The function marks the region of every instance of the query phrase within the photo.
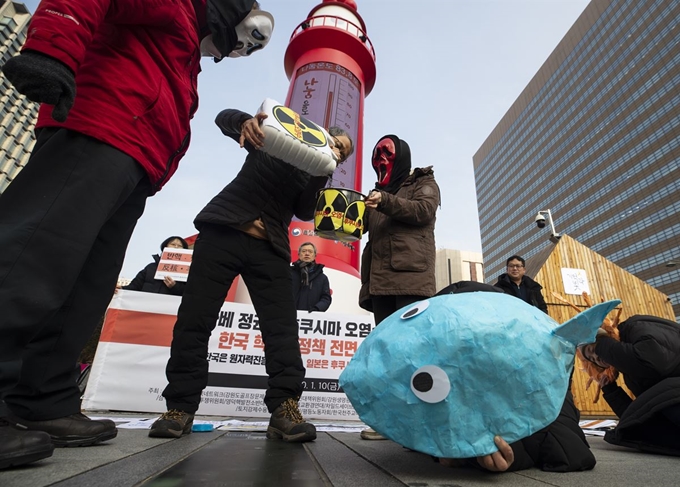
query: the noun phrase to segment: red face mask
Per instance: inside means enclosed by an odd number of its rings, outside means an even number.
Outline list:
[[[372,165],[378,176],[377,186],[384,187],[389,184],[394,167],[396,156],[396,148],[393,140],[389,138],[384,138],[379,141],[374,150],[372,157]]]

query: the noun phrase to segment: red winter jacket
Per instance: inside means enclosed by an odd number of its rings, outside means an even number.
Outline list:
[[[51,118],[52,105],[43,104],[40,109],[37,127],[63,127],[88,135],[113,146],[134,158],[145,168],[153,185],[154,192],[160,189],[176,170],[178,163],[188,148],[190,137],[190,120],[198,107],[197,78],[200,68],[200,33],[199,19],[205,24],[205,0],[42,0],[30,24],[24,49],[37,51],[55,58],[70,67],[76,75],[76,96],[74,105],[64,123],[57,122]]]

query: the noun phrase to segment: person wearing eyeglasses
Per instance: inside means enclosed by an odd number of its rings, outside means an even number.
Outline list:
[[[526,270],[525,265],[525,259],[518,255],[513,255],[507,259],[506,264],[507,272],[500,275],[495,285],[501,288],[507,293],[523,300],[529,304],[538,308],[547,314],[547,305],[541,292],[542,286],[537,282],[525,275]]]

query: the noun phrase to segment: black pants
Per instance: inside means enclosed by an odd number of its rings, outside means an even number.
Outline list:
[[[406,306],[428,298],[424,296],[402,295],[372,295],[371,298],[372,302],[375,325],[377,325],[394,312],[399,309]]]
[[[168,408],[193,413],[198,409],[202,392],[208,381],[208,342],[229,289],[237,275],[241,275],[247,287],[257,314],[265,347],[266,369],[269,379],[264,401],[269,411],[273,412],[285,399],[300,397],[302,390],[302,383],[305,373],[299,345],[297,315],[293,299],[290,262],[275,253],[269,241],[257,239],[227,226],[205,225],[201,229],[195,245],[190,271],[174,328],[170,359],[165,372],[169,383],[163,393]]]
[[[76,132],[63,129],[42,129],[28,163],[0,197],[0,336],[0,395],[13,413],[27,420],[49,420],[80,412],[80,393],[76,383],[78,373],[76,363],[80,352],[102,317],[111,298],[123,261],[127,245],[137,221],[143,211],[151,186],[143,168],[132,158],[108,145]]]

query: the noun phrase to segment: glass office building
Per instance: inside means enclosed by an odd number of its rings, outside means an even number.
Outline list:
[[[566,233],[669,296],[676,314],[680,315],[680,0],[592,0],[585,10],[474,156],[479,216],[487,282],[493,282],[505,269],[505,259],[514,253],[529,258],[547,245],[548,227],[539,231],[533,221],[538,211],[551,209],[557,232]]]
[[[39,104],[31,102],[17,92],[4,75],[0,74],[2,82],[0,93],[0,194],[4,191],[21,169],[25,166],[35,142],[34,127],[38,115]],[[0,64],[4,64],[8,59],[18,54],[26,39],[26,28],[31,16],[24,4],[4,0],[0,5]]]

